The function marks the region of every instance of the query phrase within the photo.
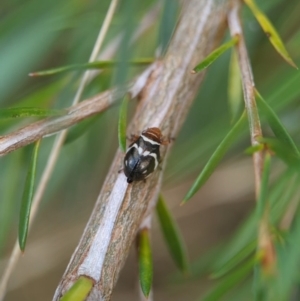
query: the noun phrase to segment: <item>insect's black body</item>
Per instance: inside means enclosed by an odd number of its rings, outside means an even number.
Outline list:
[[[147,130],[143,131],[141,135],[130,145],[126,153],[124,160],[124,172],[127,178],[127,182],[131,183],[134,181],[138,181],[145,180],[157,167],[160,161],[160,146],[162,142],[162,136],[160,130],[157,128],[148,128]]]

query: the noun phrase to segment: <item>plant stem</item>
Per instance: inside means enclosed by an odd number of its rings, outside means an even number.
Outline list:
[[[251,142],[252,146],[259,144],[259,139],[262,138],[262,131],[258,112],[255,97],[255,86],[251,67],[245,43],[241,24],[239,14],[240,5],[240,1],[234,1],[235,4],[229,14],[228,18],[230,31],[232,36],[238,36],[239,40],[235,47],[237,52],[241,75],[244,97],[245,105],[248,117],[250,131],[251,137]],[[259,194],[260,190],[263,162],[264,158],[263,151],[258,151],[253,154],[254,169],[255,179],[255,183],[256,199],[258,199]]]
[[[253,78],[252,70],[247,52],[239,14],[241,3],[240,1],[236,0],[228,16],[229,29],[232,36],[238,36],[239,40],[235,47],[238,57],[242,81],[245,105],[248,117],[252,146],[259,145],[259,139],[262,138],[262,130],[255,98],[255,86]],[[259,221],[258,230],[258,251],[262,253],[261,265],[264,271],[273,271],[276,256],[272,238],[271,236],[269,224],[269,209],[267,205],[264,209],[263,207],[264,213]],[[253,156],[255,183],[255,188],[256,202],[259,199],[261,188],[263,167],[264,163],[264,150],[259,150],[261,151],[254,152]],[[261,204],[257,204],[259,207]]]

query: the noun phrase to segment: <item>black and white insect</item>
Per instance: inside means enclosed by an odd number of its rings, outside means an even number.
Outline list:
[[[153,127],[154,128],[149,128],[143,131],[141,135],[136,137],[135,138],[134,142],[130,144],[126,152],[124,160],[124,172],[128,183],[132,183],[134,181],[138,181],[145,180],[158,166],[160,162],[160,145],[164,145],[169,142],[163,140],[162,134],[159,128]]]

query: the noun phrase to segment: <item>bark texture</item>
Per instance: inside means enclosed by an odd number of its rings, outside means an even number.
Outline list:
[[[127,185],[125,174],[117,172],[122,168],[124,154],[118,150],[96,203],[92,214],[77,248],[57,289],[53,300],[59,300],[81,275],[85,275],[93,280],[95,284],[87,300],[110,300],[112,291],[128,253],[130,246],[134,239],[141,222],[151,211],[146,209],[155,202],[160,191],[163,172],[156,171],[146,182],[137,182]],[[198,90],[204,74],[192,75],[190,71],[220,42],[226,28],[226,15],[229,9],[229,0],[189,0],[183,6],[182,13],[168,50],[163,60],[157,62],[140,95],[135,115],[128,129],[128,135],[140,133],[144,129],[150,127],[159,127],[165,137],[176,137],[186,117],[187,113]],[[163,160],[163,166],[166,162],[166,157],[171,145],[161,147],[161,153]]]

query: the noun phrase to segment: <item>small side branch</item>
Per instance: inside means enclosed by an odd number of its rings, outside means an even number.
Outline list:
[[[0,155],[4,155],[10,152],[34,142],[46,136],[51,135],[69,127],[79,122],[84,119],[94,115],[103,111],[110,107],[117,99],[117,94],[112,91],[106,91],[69,108],[66,111],[66,115],[52,118],[49,118],[35,122],[24,127],[7,135],[0,137]]]
[[[241,4],[240,1],[235,1],[233,6],[228,16],[228,20],[230,32],[233,37],[238,35],[238,42],[235,47],[237,52],[241,75],[244,97],[245,105],[248,117],[249,124],[251,137],[251,142],[252,146],[259,144],[259,140],[262,136],[262,131],[255,98],[255,87],[252,70],[249,59],[246,47],[241,23],[239,15],[240,8]],[[258,198],[260,190],[263,162],[263,151],[253,153],[255,180],[256,200]]]
[[[128,90],[133,98],[138,95],[144,86],[155,65],[155,63],[149,67],[134,81],[126,87],[122,89],[117,88],[106,91],[66,109],[66,113],[65,115],[52,118],[48,118],[35,122],[9,134],[4,136],[0,136],[0,156],[7,154],[17,149],[32,143],[42,138],[59,132],[85,119],[100,113],[106,110],[116,103]]]
[[[254,146],[259,144],[259,138],[262,138],[262,131],[257,107],[255,97],[255,88],[252,71],[248,56],[243,34],[242,27],[239,15],[241,4],[240,0],[235,0],[233,4],[234,4],[228,16],[228,20],[231,36],[238,36],[239,40],[235,47],[237,52],[241,75],[244,97],[245,105],[248,117],[251,137],[251,144]],[[273,271],[275,266],[276,258],[275,250],[270,230],[269,219],[269,206],[263,207],[264,213],[259,221],[258,230],[258,245],[257,250],[261,257],[261,262],[262,268],[266,271]],[[262,178],[265,154],[263,150],[253,153],[253,157],[255,180],[255,188],[256,200],[259,200],[262,187]],[[257,206],[262,206],[262,204],[257,204]]]

